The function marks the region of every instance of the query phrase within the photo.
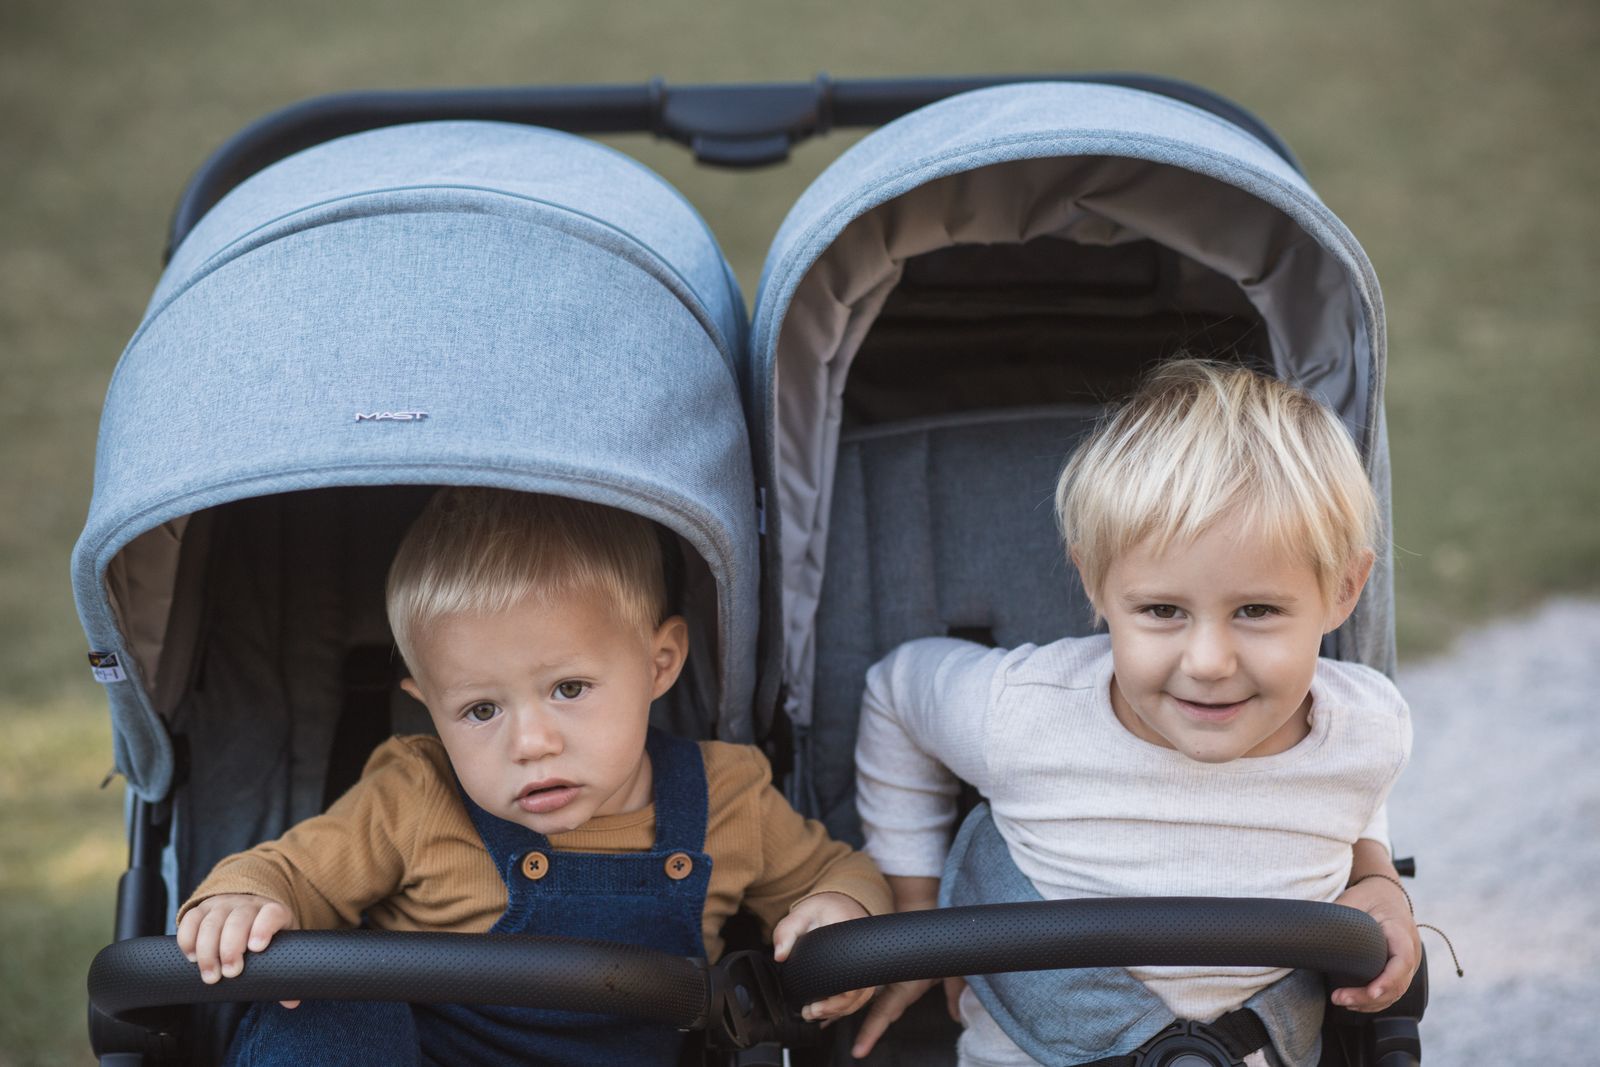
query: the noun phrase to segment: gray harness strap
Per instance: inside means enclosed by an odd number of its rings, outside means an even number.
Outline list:
[[[1075,1067],[1131,1055],[1148,1039],[1178,1021],[1164,1003],[1124,968],[1096,968],[1025,972],[967,977],[976,997],[1011,1040],[1045,1067]],[[985,804],[972,810],[955,839],[941,880],[940,906],[1035,901],[1042,899],[1030,880],[1018,869]],[[1272,1048],[1285,1067],[1312,1067],[1320,1058],[1323,984],[1319,974],[1297,970],[1248,1000],[1243,1008],[1256,1013],[1271,1039]]]

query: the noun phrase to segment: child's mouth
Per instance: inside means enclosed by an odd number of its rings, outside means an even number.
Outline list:
[[[568,782],[560,781],[529,786],[517,797],[517,803],[524,811],[534,814],[545,814],[561,809],[575,799],[579,791],[577,786]]]
[[[1187,715],[1202,722],[1213,723],[1226,723],[1237,715],[1247,701],[1242,700],[1228,703],[1210,703],[1191,701],[1173,696],[1174,700]]]

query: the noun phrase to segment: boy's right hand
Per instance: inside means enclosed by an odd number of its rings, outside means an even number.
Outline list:
[[[858,1059],[867,1056],[888,1027],[901,1016],[909,1006],[924,995],[939,979],[930,979],[896,983],[884,986],[868,1006],[851,1049],[851,1056]],[[960,995],[966,984],[962,978],[945,978],[943,982],[947,1010],[954,1021],[960,1023],[959,1004]]]
[[[295,928],[294,916],[287,907],[268,898],[247,894],[222,894],[205,899],[187,912],[177,928],[177,944],[189,961],[198,964],[203,983],[214,984],[222,978],[235,977],[243,971],[245,949],[256,952],[264,950],[278,931]],[[300,1001],[280,1001],[285,1008],[295,1008]]]

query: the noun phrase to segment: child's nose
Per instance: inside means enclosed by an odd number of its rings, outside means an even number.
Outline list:
[[[1204,680],[1214,680],[1229,677],[1234,671],[1236,659],[1232,642],[1223,626],[1201,625],[1194,629],[1184,649],[1183,669],[1191,677]]]
[[[514,754],[518,760],[531,761],[560,753],[562,747],[562,738],[551,719],[538,709],[520,709],[515,713]]]

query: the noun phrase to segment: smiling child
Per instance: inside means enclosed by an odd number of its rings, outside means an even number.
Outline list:
[[[888,876],[901,911],[951,902],[1141,896],[1270,897],[1344,903],[1370,911],[1384,929],[1392,959],[1370,986],[1335,991],[1334,1002],[1361,1010],[1381,1009],[1402,994],[1420,957],[1417,935],[1387,852],[1386,795],[1408,758],[1411,734],[1406,704],[1386,677],[1364,666],[1319,659],[1321,640],[1352,613],[1373,564],[1376,502],[1350,438],[1335,417],[1304,392],[1241,368],[1183,360],[1159,370],[1075,452],[1058,485],[1057,510],[1068,552],[1109,634],[1004,650],[938,637],[903,644],[868,672],[857,751],[858,800],[870,853]],[[976,979],[960,995],[962,1064],[1077,1064],[1130,1053],[1173,1018],[1212,1023],[1246,1009],[1264,1026],[1245,1063],[1315,1063],[1324,993],[1273,968],[1150,967]],[[861,1056],[928,982],[885,989],[864,1021],[856,1046]],[[988,803],[951,846],[960,779],[974,785]]]

